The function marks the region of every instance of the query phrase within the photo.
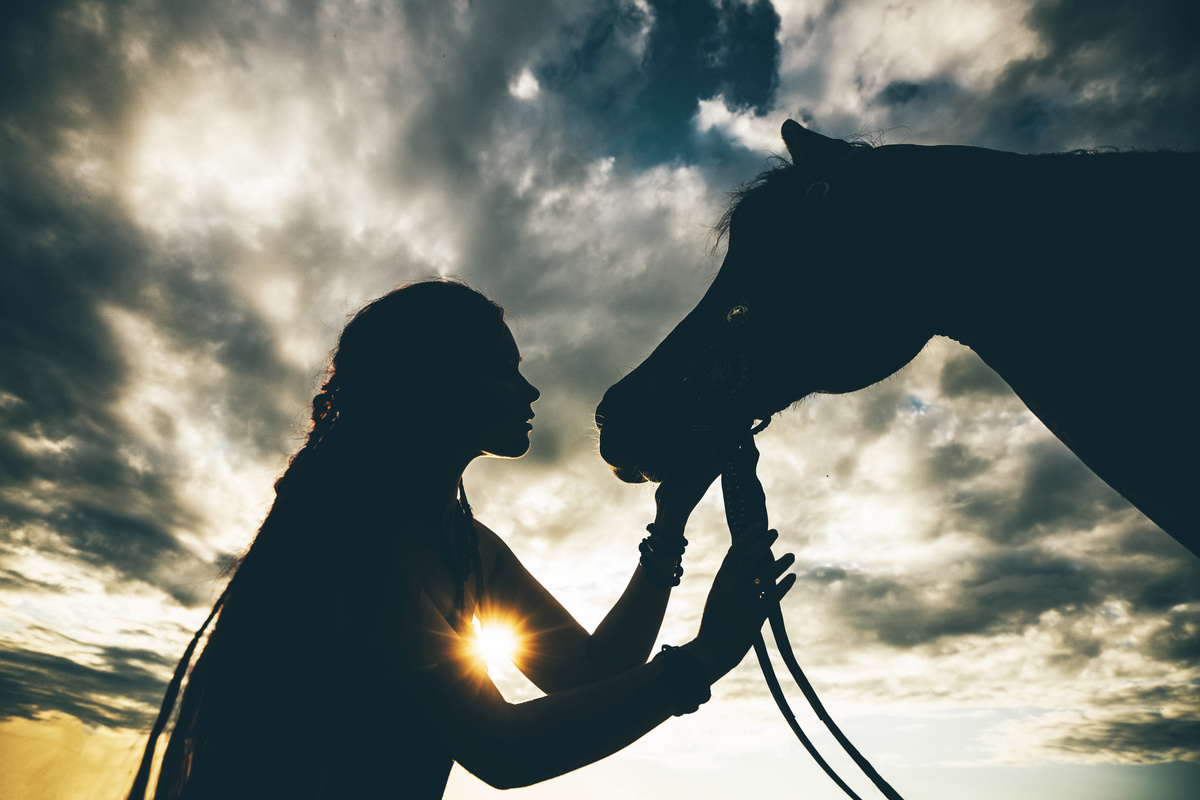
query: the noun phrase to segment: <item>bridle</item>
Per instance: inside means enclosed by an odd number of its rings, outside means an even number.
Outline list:
[[[722,467],[721,482],[727,523],[732,537],[736,537],[753,525],[767,526],[767,518],[765,494],[756,473],[759,454],[754,442],[752,428],[744,427],[738,432],[732,431],[722,450]],[[827,712],[794,656],[779,603],[775,603],[768,613],[768,619],[778,650],[794,680],[815,713],[846,752],[888,800],[903,800],[846,737]],[[796,720],[776,675],[761,632],[758,632],[753,645],[765,681],[783,717],[798,739],[815,761],[845,793],[856,800],[860,799],[821,756]],[[757,430],[765,428],[766,424],[759,424]]]
[[[697,404],[693,440],[698,449],[722,459],[721,481],[727,524],[733,539],[752,526],[767,527],[766,497],[756,471],[759,455],[753,437],[769,425],[770,416],[754,425],[754,420],[734,419],[728,404],[740,391],[749,373],[745,329],[757,311],[748,289],[760,285],[780,270],[784,247],[806,213],[830,196],[831,184],[824,180],[809,185],[799,213],[768,260],[768,268],[751,279],[725,313],[717,343],[702,351],[692,363],[689,377],[702,387]],[[903,800],[843,734],[827,712],[795,658],[786,630],[780,606],[775,602],[767,616],[780,655],[811,708],[850,757],[888,800]],[[849,797],[861,800],[822,757],[799,725],[781,688],[760,630],[753,645],[765,681],[787,724],[814,760]],[[835,164],[830,173],[837,173],[858,151],[853,151]]]

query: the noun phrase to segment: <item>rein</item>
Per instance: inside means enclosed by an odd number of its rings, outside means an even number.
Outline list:
[[[697,448],[716,454],[722,462],[721,481],[727,525],[733,539],[752,526],[767,526],[766,494],[757,476],[758,451],[752,437],[767,427],[770,417],[753,426],[735,424],[727,404],[740,390],[748,369],[744,340],[745,323],[754,316],[754,308],[745,289],[728,310],[722,327],[723,341],[701,352],[692,366],[691,374],[703,387],[697,406],[697,419],[718,422],[716,426],[698,424],[692,429]],[[888,800],[904,800],[863,757],[832,720],[794,656],[780,606],[776,603],[767,615],[777,648],[791,675],[815,713],[854,762]],[[765,681],[785,721],[812,758],[850,798],[862,800],[827,763],[799,725],[780,684],[760,630],[753,645]],[[746,289],[757,286],[778,270],[784,247],[806,211],[811,211],[829,195],[832,186],[824,180],[809,185],[799,214],[774,252],[767,258],[768,268],[750,280]],[[838,161],[830,172],[836,173],[862,151],[854,151]]]
[[[765,493],[755,471],[759,457],[750,428],[729,438],[723,450],[721,483],[725,506],[725,513],[731,537],[735,538],[752,525],[767,525]],[[780,606],[775,603],[768,615],[769,624],[779,652],[792,677],[815,713],[846,752],[885,797],[891,800],[904,800],[901,796],[873,767],[842,732],[827,712],[794,656]],[[761,632],[758,632],[753,645],[765,681],[785,721],[813,759],[848,796],[857,800],[862,800],[823,758],[800,726],[779,683]],[[761,431],[767,424],[761,424],[753,430]]]

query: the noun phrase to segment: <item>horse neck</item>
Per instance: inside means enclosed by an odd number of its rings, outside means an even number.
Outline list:
[[[912,266],[926,265],[935,330],[969,346],[1012,387],[1029,408],[1096,473],[1167,529],[1185,524],[1171,516],[1191,490],[1177,465],[1155,448],[1167,441],[1197,445],[1190,404],[1191,357],[1198,331],[1179,255],[1192,252],[1191,228],[1199,210],[1192,189],[1200,180],[1200,155],[1169,153],[1025,156],[968,148],[917,148],[920,152],[888,154],[882,161],[918,195],[910,219],[934,220],[938,227],[910,240],[925,246]],[[1130,401],[1152,408],[1152,413],[1128,413]]]
[[[914,305],[928,303],[921,311],[935,331],[975,347],[1023,331],[1034,337],[1060,335],[1073,328],[1108,324],[1102,318],[1118,305],[1126,306],[1123,315],[1133,325],[1155,324],[1156,310],[1186,297],[1177,258],[1197,211],[1196,201],[1182,202],[1200,181],[1200,154],[1144,153],[1021,155],[972,147],[895,145],[877,148],[858,166],[856,178],[868,187],[884,186],[888,197],[883,210],[894,219],[884,235],[880,262],[895,264],[898,253],[908,266]]]

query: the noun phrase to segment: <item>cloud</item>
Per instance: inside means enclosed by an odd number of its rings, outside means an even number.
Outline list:
[[[18,179],[7,183],[6,213],[0,220],[0,258],[9,266],[0,277],[0,398],[3,432],[0,436],[0,473],[5,480],[0,505],[4,537],[32,537],[40,519],[56,528],[55,542],[95,562],[118,567],[131,576],[146,576],[158,560],[187,558],[162,526],[187,516],[172,506],[170,488],[163,474],[137,468],[125,447],[132,433],[114,411],[129,376],[118,345],[99,308],[106,298],[120,296],[126,267],[136,270],[147,258],[128,225],[92,204],[59,200],[59,195],[17,164],[8,163],[8,173]]]
[[[1047,0],[1034,4],[1025,20],[1043,43],[1038,55],[1014,61],[997,83],[987,123],[989,141],[999,134],[1020,149],[1042,150],[1049,141],[1064,142],[1059,147],[1113,145],[1142,147],[1196,146],[1197,96],[1200,91],[1200,22],[1192,5],[1162,0],[1141,5],[1136,12],[1121,2],[1082,3],[1071,0]],[[1085,141],[1079,132],[1084,130],[1091,132]]]
[[[1043,719],[1045,730],[1019,752],[989,737],[980,753],[1021,763],[1078,760],[1088,738],[1112,733],[1123,753],[1103,750],[1109,763],[1158,763],[1188,753],[1188,723],[1163,722],[1149,711],[1091,727],[1072,745],[1067,710],[1103,718],[1125,676],[1139,675],[1147,696],[1120,703],[1149,705],[1155,692],[1185,699],[1196,666],[1194,613],[1200,564],[1089,472],[1025,410],[1012,393],[977,357],[955,344],[936,340],[900,375],[860,393],[812,398],[781,415],[759,441],[769,506],[784,549],[797,552],[800,581],[784,605],[797,652],[827,701],[880,711],[913,702],[924,708],[1023,709],[1022,717]],[[1169,713],[1185,721],[1195,710],[1184,700]],[[986,513],[972,503],[988,500]]]
[[[945,397],[954,398],[973,394],[988,395],[998,397],[1010,397],[1011,390],[1001,377],[978,358],[966,353],[961,353],[946,363],[940,375],[940,390]]]
[[[1148,652],[1159,660],[1180,662],[1192,665],[1200,663],[1200,608],[1196,607],[1193,593],[1192,606],[1172,608],[1168,615],[1166,624],[1150,636],[1148,643]],[[1194,594],[1196,584],[1194,581],[1191,586]],[[1174,595],[1171,600],[1178,599],[1178,595]]]
[[[1022,484],[1015,493],[1016,503],[1009,494],[986,491],[965,492],[955,500],[961,522],[997,543],[1019,544],[1064,524],[1081,530],[1089,528],[1127,505],[1118,495],[1097,479],[1067,448],[1056,441],[1043,441],[1031,446],[1017,457],[1022,461],[1018,470]]]
[[[1200,719],[1188,697],[1188,690],[1175,687],[1156,686],[1108,694],[1092,708],[1084,711],[1059,710],[1000,725],[993,734],[1000,757],[1027,762],[1032,751],[1040,758],[1064,762],[1091,763],[1155,764],[1176,761],[1200,762],[1196,744],[1200,730]]]
[[[1005,550],[976,558],[968,565],[949,572],[943,564],[936,575],[892,577],[849,572],[842,568],[819,566],[812,570],[811,579],[833,588],[843,622],[878,636],[882,642],[899,647],[909,647],[947,636],[994,634],[1017,632],[1032,624],[1048,609],[1092,604],[1098,600],[1092,589],[1093,580],[1086,565],[1034,551]]]
[[[365,3],[324,5],[45,3],[4,10],[0,93],[0,588],[12,633],[0,649],[5,717],[60,711],[97,725],[144,727],[168,672],[231,556],[247,543],[271,499],[271,483],[304,434],[308,403],[336,333],[359,304],[412,277],[457,273],[507,305],[529,376],[543,390],[529,459],[473,465],[468,485],[477,510],[586,624],[596,624],[625,583],[653,508],[652,488],[619,485],[595,456],[591,415],[604,388],[637,364],[698,299],[720,263],[708,234],[727,189],[757,173],[788,115],[835,135],[886,130],[885,139],[1050,150],[1093,144],[1187,144],[1196,138],[1194,28],[1181,4],[1154,3],[1127,17],[1112,3],[957,2],[602,2],[590,3]],[[992,746],[1019,764],[1042,759],[1148,761],[1194,757],[1197,561],[1087,472],[1023,407],[999,377],[963,347],[937,339],[909,369],[864,393],[808,400],[781,416],[760,441],[771,516],[802,575],[785,608],[806,666],[837,703],[870,708],[1028,709],[1030,723]],[[727,538],[715,492],[695,514],[685,574],[662,636],[675,643],[692,635]],[[718,692],[748,716],[766,696],[749,671]]]
[[[600,128],[605,140],[640,166],[679,159],[693,160],[703,143],[691,141],[692,122],[702,102],[720,95],[732,107],[763,115],[773,106],[780,52],[778,40],[779,18],[770,2],[731,0],[695,3],[653,0],[643,3],[600,4],[592,15],[575,23],[570,30],[572,45],[559,58],[547,60],[539,69],[539,80],[569,98],[568,104]]]
[[[897,4],[862,0],[819,4],[779,2],[783,48],[778,108],[830,135],[883,131],[890,142],[970,144],[1024,152],[1045,152],[1109,145],[1149,148],[1196,145],[1198,74],[1195,12],[1188,4],[1162,0],[1136,10],[1121,2],[1085,3],[1068,0],[962,3],[950,1]]]
[[[173,668],[174,664],[160,654],[147,650],[107,646],[99,648],[91,654],[87,664],[65,657],[19,648],[3,647],[0,652],[0,719],[20,718],[33,719],[55,712],[61,712],[91,725],[118,728],[146,728],[153,721],[162,698],[163,687],[162,668]],[[147,669],[148,664],[160,669]]]

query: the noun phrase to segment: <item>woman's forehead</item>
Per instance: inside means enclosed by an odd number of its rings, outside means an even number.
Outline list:
[[[505,359],[514,358],[520,361],[520,352],[511,331],[506,323],[501,322],[490,329],[485,335],[485,352],[492,356]]]

